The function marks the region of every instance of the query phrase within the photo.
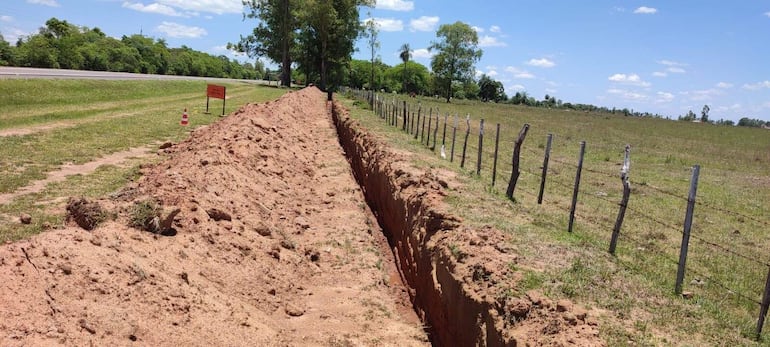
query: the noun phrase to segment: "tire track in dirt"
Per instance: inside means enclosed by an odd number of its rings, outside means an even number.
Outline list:
[[[99,167],[103,165],[120,165],[130,158],[146,156],[152,147],[146,146],[144,147],[130,148],[129,150],[112,153],[87,163],[76,165],[63,165],[57,170],[48,172],[48,176],[45,179],[34,181],[30,184],[11,193],[0,194],[0,205],[11,203],[14,199],[24,195],[38,193],[44,190],[48,184],[52,183],[61,182],[67,179],[67,177],[75,175],[86,175],[92,173]]]

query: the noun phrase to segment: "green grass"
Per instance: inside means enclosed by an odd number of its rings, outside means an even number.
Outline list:
[[[178,141],[188,136],[191,129],[219,120],[222,105],[221,100],[211,99],[209,115],[204,114],[206,103],[205,93],[206,83],[201,81],[111,81],[89,80],[0,80],[0,132],[28,129],[27,135],[0,136],[0,194],[13,192],[37,180],[42,179],[65,163],[82,164],[109,154],[137,147],[154,146],[163,141]],[[0,242],[19,239],[41,231],[45,225],[56,226],[63,222],[59,209],[63,203],[56,197],[81,195],[95,197],[114,191],[136,176],[138,165],[149,159],[130,159],[125,166],[102,166],[94,174],[69,177],[65,182],[49,185],[43,192],[21,196],[8,204],[0,205]],[[271,100],[283,94],[287,90],[242,83],[227,84],[228,95],[226,114],[247,103]],[[33,215],[33,224],[20,225],[16,217],[23,212]],[[190,126],[182,127],[179,123],[184,108],[188,108]]]
[[[611,312],[604,321],[602,335],[612,345],[757,345],[752,336],[768,268],[751,260],[768,263],[767,212],[770,202],[770,130],[726,127],[643,118],[465,101],[448,104],[430,98],[404,99],[396,96],[397,105],[406,99],[416,113],[420,101],[420,114],[441,114],[435,154],[398,128],[388,126],[358,102],[348,101],[353,117],[389,140],[396,147],[414,152],[415,166],[455,171],[463,187],[450,193],[447,202],[471,226],[491,225],[509,234],[521,258],[524,288],[537,286],[551,297],[567,297],[586,305]],[[702,166],[684,290],[694,292],[694,299],[685,300],[673,294],[691,167],[694,163]],[[615,257],[606,252],[622,192],[619,174],[625,144],[631,144],[631,197]],[[522,148],[521,164],[522,170],[515,193],[516,203],[509,202],[504,195],[510,173],[514,139],[525,122],[532,125]],[[445,113],[461,115],[453,163],[439,158]],[[580,140],[587,141],[574,233],[566,233]],[[543,206],[536,203],[547,133],[555,134]],[[490,187],[496,122],[501,124],[496,187]],[[464,170],[459,168],[466,114],[471,114],[471,127]],[[485,119],[481,176],[476,175],[479,118]],[[450,116],[446,140],[449,156],[453,121]],[[723,251],[698,239],[720,245],[752,260]],[[770,338],[765,338],[758,344],[769,345]]]

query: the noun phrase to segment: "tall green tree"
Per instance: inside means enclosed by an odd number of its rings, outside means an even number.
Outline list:
[[[403,63],[402,82],[403,80],[402,87],[402,91],[405,93],[409,93],[409,90],[407,88],[407,70],[408,66],[407,62],[411,59],[411,49],[409,44],[405,43],[400,47],[399,52],[399,56]]]
[[[374,5],[374,0],[305,0],[305,4],[301,18],[302,25],[300,29],[300,46],[303,51],[313,56],[300,60],[300,65],[313,64],[302,67],[310,77],[315,72],[318,77],[321,88],[325,89],[329,86],[336,87],[344,80],[346,68],[350,62],[355,42],[364,32],[364,27],[359,20],[359,6],[370,6]]]
[[[260,22],[249,36],[241,36],[238,43],[228,43],[228,48],[245,53],[250,57],[266,56],[281,66],[281,84],[288,87],[291,83],[291,68],[292,62],[291,53],[296,43],[296,32],[299,28],[298,10],[304,1],[300,0],[242,0],[242,4],[248,9],[244,14],[244,19],[255,19]]]
[[[446,101],[450,102],[453,95],[453,90],[452,85],[453,81],[465,82],[470,81],[473,77],[475,72],[474,65],[482,56],[482,52],[478,47],[478,37],[477,32],[465,23],[459,21],[453,24],[445,24],[440,26],[437,35],[438,41],[434,41],[428,49],[436,52],[431,61],[431,66],[438,83],[442,88],[445,93]]]
[[[380,47],[380,43],[378,39],[378,35],[379,31],[377,27],[378,26],[374,19],[371,16],[371,12],[368,12],[368,20],[365,26],[365,34],[368,39],[367,42],[371,50],[371,64],[370,81],[370,85],[372,89],[376,89],[375,80],[375,66],[376,52]]]

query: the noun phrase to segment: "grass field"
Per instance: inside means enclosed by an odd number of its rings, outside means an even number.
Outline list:
[[[454,210],[474,226],[492,225],[509,233],[523,258],[521,267],[525,274],[521,289],[541,288],[552,297],[567,297],[609,314],[603,332],[612,345],[755,345],[754,331],[768,268],[767,212],[770,205],[770,131],[571,111],[460,101],[448,104],[433,99],[396,99],[396,105],[406,100],[415,113],[419,106],[422,115],[440,113],[436,152],[431,152],[420,140],[386,124],[357,100],[353,117],[387,137],[394,145],[418,154],[415,164],[456,170],[466,187],[449,197]],[[702,165],[684,288],[694,296],[689,300],[673,294],[691,170],[692,164]],[[625,144],[631,144],[631,196],[615,257],[607,253],[610,236],[618,211],[622,188],[619,174]],[[504,195],[510,175],[513,141],[524,123],[532,125],[522,148],[522,173],[515,192],[516,203],[509,202]],[[581,140],[587,141],[574,233],[566,233],[579,147]],[[444,114],[460,115],[453,163],[437,157],[443,137]],[[547,132],[555,134],[543,206],[536,204]],[[502,124],[496,186],[490,186],[496,123]],[[485,125],[481,175],[476,175],[479,121],[483,117]],[[464,115],[471,115],[471,127],[464,170],[459,168],[465,129]],[[450,155],[453,120],[449,117],[446,154]],[[758,344],[770,345],[770,338],[765,337]]]
[[[0,194],[13,192],[45,177],[65,164],[83,164],[112,153],[145,146],[155,150],[160,142],[177,141],[186,137],[191,129],[217,120],[222,108],[222,100],[212,99],[210,105],[211,115],[204,114],[206,103],[205,92],[207,83],[200,81],[112,81],[90,80],[13,80],[0,80],[0,135],[0,171]],[[53,226],[60,225],[62,221],[60,197],[79,195],[100,196],[119,188],[138,174],[138,165],[153,158],[130,158],[125,165],[106,165],[98,168],[93,174],[70,176],[65,182],[49,185],[43,192],[20,196],[8,204],[0,205],[0,242],[17,239],[39,232],[45,224]],[[228,97],[226,112],[231,112],[246,103],[272,100],[283,94],[286,90],[243,83],[227,84]],[[34,223],[20,226],[16,221],[21,212],[32,215]],[[190,125],[182,128],[179,124],[184,107],[189,109]]]

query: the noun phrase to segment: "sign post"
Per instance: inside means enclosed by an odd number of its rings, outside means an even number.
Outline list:
[[[206,113],[209,114],[209,98],[213,98],[222,99],[223,101],[222,115],[226,114],[225,113],[226,95],[226,87],[212,84],[207,84],[207,98]]]

